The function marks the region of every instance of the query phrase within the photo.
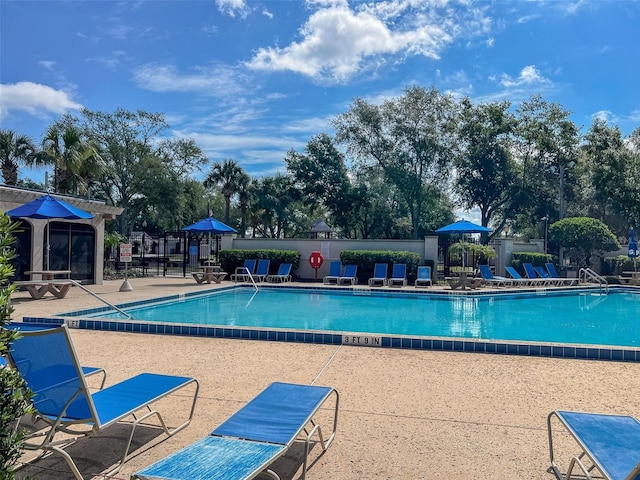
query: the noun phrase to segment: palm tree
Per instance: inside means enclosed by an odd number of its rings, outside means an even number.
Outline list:
[[[18,169],[20,164],[27,165],[33,165],[36,160],[36,148],[30,138],[25,135],[19,135],[10,130],[0,130],[0,159],[4,184],[17,186],[18,176]]]
[[[54,122],[47,130],[42,143],[42,151],[40,155],[45,163],[54,165],[54,188],[56,192],[64,193],[85,194],[91,181],[100,177],[105,171],[105,165],[97,147],[75,123],[72,118],[65,116],[62,120]]]
[[[231,197],[240,190],[242,182],[244,182],[247,176],[241,167],[234,160],[228,159],[221,163],[217,162],[213,165],[211,170],[204,182],[205,187],[217,185],[221,187],[221,192],[225,199],[225,223],[229,225]]]
[[[240,206],[241,218],[240,229],[240,233],[241,239],[245,237],[247,227],[246,223],[249,204],[251,196],[251,177],[246,173],[242,175],[239,183],[238,198]]]

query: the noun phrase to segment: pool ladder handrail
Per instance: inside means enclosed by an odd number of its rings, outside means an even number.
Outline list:
[[[579,282],[582,283],[591,282],[599,284],[601,291],[604,284],[605,293],[608,293],[609,287],[607,280],[588,267],[584,267],[579,270]]]
[[[244,267],[245,270],[247,275],[248,276],[256,291],[256,293],[259,289],[252,274],[249,270],[248,268]]]
[[[83,290],[112,308],[120,313],[126,317],[126,319],[131,320],[133,317],[118,307],[114,305],[105,299],[96,294],[85,287],[80,283],[73,279],[69,279],[70,282],[79,287]]]

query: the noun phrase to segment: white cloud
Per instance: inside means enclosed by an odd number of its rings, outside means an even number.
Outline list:
[[[592,114],[591,117],[592,121],[599,120],[605,121],[609,124],[615,124],[619,122],[619,117],[615,115],[610,111],[606,110],[601,110]]]
[[[146,64],[134,70],[134,79],[140,88],[158,92],[195,92],[200,94],[221,97],[243,93],[248,83],[248,77],[232,67],[220,64],[198,68],[192,73],[187,74],[179,72],[174,65]]]
[[[250,11],[250,9],[245,0],[216,0],[216,5],[218,9],[221,13],[225,14],[231,17],[235,17],[237,15],[242,18],[246,18],[246,17]]]
[[[527,86],[539,84],[550,83],[550,81],[541,75],[534,65],[530,65],[525,67],[524,67],[517,78],[513,78],[509,75],[505,73],[502,75],[500,83],[505,87],[515,87],[529,85]]]
[[[268,17],[266,18],[272,19],[274,15],[269,11],[265,8],[264,8],[262,12],[262,15]]]
[[[48,86],[29,82],[19,82],[14,84],[0,84],[0,118],[4,118],[12,111],[21,111],[26,112],[32,115],[41,115],[45,113],[49,113],[62,114],[69,110],[79,110],[83,106],[72,100],[68,93],[61,90],[57,90]]]
[[[98,63],[102,65],[106,68],[110,70],[115,70],[119,67],[131,60],[129,56],[125,51],[118,50],[111,52],[109,56],[105,56],[89,58],[84,61],[89,62],[94,62]]]
[[[394,57],[399,61],[408,56],[424,56],[438,60],[443,49],[461,35],[472,35],[489,30],[490,22],[481,9],[461,8],[448,8],[442,1],[426,2],[419,0],[394,0],[357,5],[358,10],[349,9],[347,3],[327,0],[307,1],[307,6],[320,7],[300,29],[301,39],[284,47],[262,47],[246,65],[252,69],[272,71],[288,70],[320,80],[341,83],[361,73],[385,64]]]

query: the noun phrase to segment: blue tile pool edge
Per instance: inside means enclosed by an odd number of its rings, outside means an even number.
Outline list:
[[[193,325],[158,322],[127,321],[123,320],[39,317],[24,317],[22,322],[56,326],[66,324],[71,328],[90,330],[217,338],[333,345],[366,346],[374,348],[385,348],[499,354],[540,357],[598,360],[629,362],[640,362],[640,349],[618,347],[566,344],[533,343],[518,341],[500,341],[439,337],[423,337],[355,334],[318,331],[302,331],[261,328]]]

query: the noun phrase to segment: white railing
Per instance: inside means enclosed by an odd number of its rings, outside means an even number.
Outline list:
[[[603,277],[598,274],[590,268],[581,268],[579,271],[579,283],[595,283],[599,284],[601,289],[604,287],[606,293],[608,293],[609,287],[607,280]]]

